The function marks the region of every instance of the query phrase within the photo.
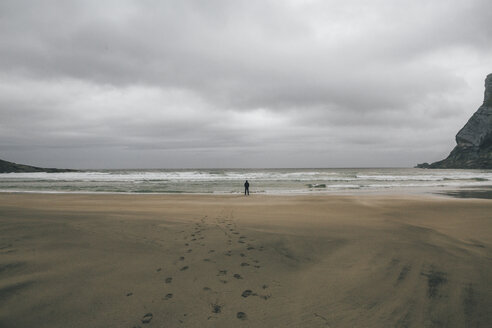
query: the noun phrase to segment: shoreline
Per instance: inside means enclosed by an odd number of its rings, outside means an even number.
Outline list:
[[[310,196],[356,196],[360,195],[375,196],[391,196],[395,195],[404,197],[405,196],[419,195],[425,197],[464,198],[492,199],[492,184],[485,186],[478,186],[472,187],[468,186],[456,187],[409,187],[365,190],[361,189],[345,190],[326,190],[301,192],[297,191],[273,192],[259,192],[251,191],[251,195],[266,196],[266,197],[275,196],[285,197]],[[52,191],[20,190],[0,190],[0,195],[5,194],[35,194],[62,195],[64,194],[71,195],[159,195],[163,196],[170,195],[226,196],[239,196],[244,195],[243,192],[211,192],[207,193],[199,192],[125,192],[87,191]]]
[[[265,195],[274,194],[286,195],[313,194],[354,194],[379,193],[383,194],[400,193],[437,193],[460,190],[464,188],[492,188],[492,171],[481,171],[459,170],[428,172],[420,169],[400,168],[366,168],[364,169],[256,169],[232,170],[223,169],[197,170],[149,170],[122,171],[110,170],[103,172],[89,172],[50,174],[20,174],[16,176],[0,178],[0,191],[9,192],[72,193],[93,193],[172,194],[242,194],[242,187],[245,180],[252,181],[251,191]]]

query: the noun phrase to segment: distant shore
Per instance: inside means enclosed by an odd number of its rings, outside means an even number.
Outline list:
[[[420,195],[320,195],[314,196],[212,195],[54,194],[0,193],[0,200],[0,327],[151,327],[155,326],[212,327],[384,327],[405,326],[486,327],[491,323],[492,286],[492,200],[458,199]]]
[[[79,172],[78,170],[70,169],[49,168],[45,168],[27,165],[21,164],[16,163],[3,160],[0,159],[0,173],[31,173],[35,172],[50,173],[58,173],[75,172]]]

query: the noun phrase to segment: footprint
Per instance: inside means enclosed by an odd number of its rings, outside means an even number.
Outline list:
[[[171,283],[173,278],[172,277],[168,277],[165,279],[165,283],[167,284]]]
[[[262,287],[262,289],[267,289],[268,287],[268,285],[264,284]]]
[[[243,279],[241,275],[239,274],[234,274],[233,277],[237,279]]]
[[[218,274],[216,275],[219,276],[223,276],[227,274],[227,270],[219,270]]]
[[[188,249],[187,252],[187,253],[191,253],[192,251],[192,249]]]
[[[221,312],[222,306],[216,303],[212,303],[211,305],[212,309],[212,313],[213,313],[217,314]]]
[[[144,315],[141,320],[142,323],[146,324],[150,323],[151,319],[152,321],[153,315],[152,313],[148,313]]]
[[[168,293],[168,295],[167,293],[164,299],[167,300],[172,298],[173,296],[173,294],[172,293]]]
[[[181,261],[182,261],[186,258],[182,256],[178,259]]]
[[[405,265],[402,269],[398,277],[397,281],[399,282],[404,280],[409,272],[410,272],[411,268],[411,266],[409,265]]]
[[[256,249],[252,246],[249,246],[248,248],[247,246],[247,250],[251,250]]]
[[[189,243],[185,243],[185,246],[189,246]]]
[[[159,272],[163,269],[159,268],[155,271],[158,272]]]
[[[240,295],[245,298],[246,298],[253,295],[253,296],[255,295],[257,294],[255,294],[250,290],[244,290],[242,294]]]
[[[130,292],[126,294],[127,297],[130,296],[134,295],[132,294],[134,293]]]
[[[253,266],[258,269],[261,267],[258,265]]]
[[[212,253],[216,251],[214,250],[209,250],[208,254],[209,253]]]
[[[243,257],[247,256],[243,253],[238,254],[242,257]]]
[[[236,317],[241,320],[246,320],[247,318],[247,317],[246,313],[242,312],[237,312]]]
[[[446,279],[447,273],[445,272],[441,272],[432,270],[428,273],[421,272],[421,275],[426,276],[428,281],[428,297],[431,298],[438,296],[439,289],[440,285],[446,283],[447,281],[447,277]]]
[[[185,266],[181,268],[180,271],[184,271],[188,269],[190,267],[187,266]]]
[[[241,244],[246,243],[242,240],[238,240],[238,243],[243,243]]]
[[[203,287],[203,290],[205,291],[209,291],[212,289],[208,287]]]
[[[240,265],[244,267],[245,266],[249,266],[249,264],[245,262],[242,262]]]

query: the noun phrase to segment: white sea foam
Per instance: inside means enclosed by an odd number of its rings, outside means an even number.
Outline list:
[[[252,191],[268,193],[313,193],[361,189],[367,190],[382,189],[445,187],[475,187],[492,186],[492,170],[432,170],[410,169],[207,169],[201,170],[110,170],[55,173],[14,173],[0,174],[0,190],[5,191],[66,192],[121,192],[144,193],[173,193],[177,192],[198,193],[229,193],[240,192],[245,179],[250,180]]]

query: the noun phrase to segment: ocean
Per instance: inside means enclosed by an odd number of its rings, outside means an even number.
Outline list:
[[[492,188],[492,170],[433,170],[406,168],[344,168],[340,169],[192,169],[90,170],[78,172],[56,173],[8,173],[0,174],[0,192],[77,193],[190,193],[235,194],[242,193],[244,180],[249,180],[251,193],[274,194],[303,194],[377,192],[402,192],[411,191],[418,192],[459,190],[465,188]]]

